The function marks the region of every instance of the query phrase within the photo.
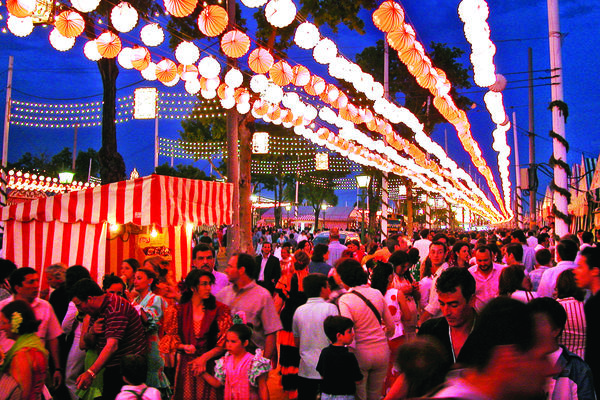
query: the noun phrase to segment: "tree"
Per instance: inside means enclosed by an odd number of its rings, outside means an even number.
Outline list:
[[[29,152],[23,154],[20,159],[13,163],[8,163],[8,169],[14,169],[26,172],[41,174],[53,177],[57,177],[60,172],[66,171],[70,171],[72,166],[72,152],[67,146],[58,153],[50,157],[46,153],[42,153],[36,156],[32,156]],[[98,153],[93,149],[90,148],[86,151],[80,151],[76,160],[74,181],[88,182],[88,174],[94,176],[96,175],[99,169]],[[90,158],[92,162],[90,171]]]
[[[191,165],[185,165],[179,164],[174,168],[168,165],[168,162],[158,166],[155,172],[160,175],[178,177],[192,179],[213,181],[213,177],[207,176],[205,172]]]

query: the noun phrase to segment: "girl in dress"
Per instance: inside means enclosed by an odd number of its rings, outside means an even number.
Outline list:
[[[211,385],[217,387],[224,386],[225,390],[224,400],[269,400],[269,394],[267,384],[268,373],[271,368],[270,361],[262,356],[262,351],[258,348],[255,355],[247,351],[253,331],[247,325],[236,324],[231,327],[227,333],[225,346],[228,353],[216,362],[214,376],[204,372],[201,376]]]

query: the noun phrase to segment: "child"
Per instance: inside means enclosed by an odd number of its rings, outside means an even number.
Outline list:
[[[262,356],[262,351],[258,350],[253,354],[247,351],[253,331],[245,324],[234,324],[227,333],[225,346],[228,353],[215,363],[215,377],[205,372],[201,375],[209,384],[215,387],[225,386],[224,400],[269,400],[269,395],[267,384],[267,378],[271,365],[269,360]]]
[[[353,400],[356,389],[356,383],[361,381],[363,377],[359,367],[358,362],[354,354],[349,352],[347,345],[351,344],[354,338],[354,334],[353,329],[354,323],[348,318],[340,316],[328,316],[324,321],[324,330],[326,335],[332,344],[322,350],[316,369],[323,378],[321,385],[322,393],[321,400]]]
[[[121,374],[123,375],[123,379],[127,384],[122,387],[121,391],[114,400],[161,400],[161,393],[155,388],[149,387],[144,383],[147,375],[147,361],[143,356],[135,354],[136,355],[127,355],[122,358],[121,363]]]

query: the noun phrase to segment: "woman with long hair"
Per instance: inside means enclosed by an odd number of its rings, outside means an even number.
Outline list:
[[[146,385],[159,389],[164,396],[170,394],[170,384],[164,373],[164,362],[160,355],[158,346],[159,338],[159,332],[164,313],[167,307],[165,300],[160,296],[154,293],[157,281],[157,277],[153,270],[145,268],[140,268],[135,272],[134,287],[139,295],[134,299],[132,303],[139,313],[146,330],[149,346],[147,358],[148,364],[148,369]]]
[[[557,300],[563,307],[567,314],[567,321],[563,331],[559,339],[559,343],[564,346],[570,351],[583,358],[585,351],[586,334],[587,324],[584,311],[584,305],[585,291],[577,286],[574,276],[573,270],[564,270],[558,277],[556,286]]]
[[[0,368],[0,372],[8,372],[18,383],[22,391],[22,399],[29,400],[36,400],[43,399],[42,395],[46,373],[48,366],[48,353],[42,341],[36,334],[40,321],[36,319],[33,309],[25,301],[16,300],[3,307],[0,313],[0,329],[5,332],[7,337],[15,341],[6,355],[4,362]]]
[[[470,247],[468,243],[463,241],[457,241],[453,246],[450,253],[449,267],[469,268],[470,266],[469,262],[471,258]]]
[[[178,357],[173,400],[216,400],[218,392],[200,376],[205,372],[212,374],[214,366],[214,359],[218,357],[224,352],[226,333],[232,325],[232,320],[230,310],[226,305],[217,301],[211,293],[211,287],[215,281],[214,275],[206,270],[194,269],[185,278],[185,290],[178,305],[169,308],[165,317],[165,334],[160,343],[160,351],[164,353],[177,352]]]
[[[122,261],[120,269],[120,275],[126,286],[126,294],[128,298],[133,299],[134,295],[129,295],[134,289],[134,282],[135,272],[141,267],[138,261],[134,258],[130,258]]]
[[[524,284],[527,278],[524,273],[524,266],[520,265],[511,265],[503,269],[500,275],[499,280],[498,291],[500,296],[506,296],[527,303],[537,296],[535,293],[525,289],[525,285]]]

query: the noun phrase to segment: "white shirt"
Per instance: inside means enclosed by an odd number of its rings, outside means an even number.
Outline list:
[[[554,267],[545,270],[541,278],[538,288],[538,297],[553,297],[554,291],[558,277],[562,272],[568,269],[573,269],[577,266],[574,261],[561,261]]]
[[[448,264],[444,263],[438,268],[432,278],[429,294],[429,300],[427,306],[425,307],[425,311],[432,315],[433,318],[441,316],[441,311],[438,298],[438,294],[436,288],[437,280],[444,270],[448,269]]]
[[[533,236],[528,236],[526,240],[528,246],[532,248],[533,248],[538,244],[538,240],[537,237]]]
[[[469,270],[476,282],[475,302],[474,307],[479,313],[487,303],[492,299],[498,296],[499,277],[502,269],[499,265],[493,264],[491,272],[487,276],[482,273],[477,266],[470,267]]]
[[[419,256],[422,264],[425,259],[429,253],[429,248],[431,244],[431,241],[427,239],[420,239],[414,242],[412,247],[416,248],[419,252]]]
[[[220,272],[215,269],[212,273],[215,277],[215,283],[216,284],[212,285],[211,292],[211,294],[216,295],[223,288],[230,284],[228,277],[225,273]]]

